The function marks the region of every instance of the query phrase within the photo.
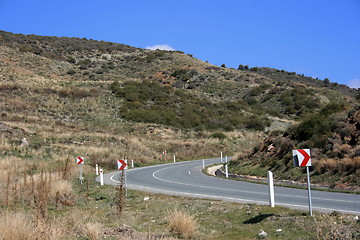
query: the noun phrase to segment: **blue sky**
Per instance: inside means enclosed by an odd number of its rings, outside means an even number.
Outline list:
[[[312,77],[329,78],[331,82],[336,82],[360,89],[360,0],[221,0],[118,0],[87,1],[79,0],[0,0],[0,30],[16,33],[55,36],[77,37],[115,42],[142,48],[158,45],[167,45],[173,49],[180,50],[202,60],[217,65],[225,64],[229,67],[237,68],[240,64],[263,67],[270,67],[292,71]]]

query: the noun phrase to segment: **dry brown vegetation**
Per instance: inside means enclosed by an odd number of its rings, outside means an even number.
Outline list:
[[[167,218],[169,226],[171,232],[177,236],[179,236],[188,239],[188,238],[192,238],[196,234],[197,224],[196,220],[193,216],[188,213],[174,209],[176,210],[171,211],[168,216]]]
[[[166,213],[160,213],[154,224],[150,216],[162,211],[156,206],[167,204],[168,200],[157,201],[149,207],[134,197],[134,201],[140,206],[122,203],[123,217],[114,222],[108,218],[119,218],[113,213],[116,206],[116,197],[113,188],[101,189],[93,182],[95,163],[107,170],[115,169],[117,159],[124,157],[135,162],[135,166],[139,166],[172,161],[174,153],[177,161],[215,156],[222,152],[228,156],[249,151],[265,137],[264,133],[244,130],[228,131],[217,135],[225,138],[214,138],[213,132],[207,130],[179,129],[158,124],[128,122],[118,113],[122,102],[111,93],[110,84],[115,81],[153,81],[183,90],[187,93],[206,98],[211,102],[238,102],[244,116],[273,116],[286,123],[279,128],[270,125],[269,130],[283,130],[299,115],[314,112],[317,108],[301,107],[301,111],[294,113],[293,88],[301,88],[309,102],[319,100],[320,104],[344,99],[351,104],[355,93],[344,86],[331,86],[324,89],[321,81],[301,77],[295,74],[281,73],[273,69],[261,69],[257,71],[242,71],[217,67],[179,52],[153,51],[133,48],[128,46],[90,40],[16,35],[0,32],[0,169],[0,239],[44,239],[79,238],[98,239],[108,236],[118,239],[175,239],[169,235],[171,231],[185,238],[196,238],[199,230],[195,231],[197,224],[193,216],[182,211],[174,211],[171,219],[176,222],[164,230]],[[334,137],[329,153],[345,156],[335,163],[329,157],[317,162],[316,168],[320,171],[330,168],[335,172],[354,168],[358,169],[360,159],[351,157],[360,150],[353,147],[352,130],[348,123],[341,127],[341,135]],[[75,162],[76,156],[84,156],[86,163],[84,167],[84,185],[78,186],[79,169]],[[21,147],[22,138],[28,139],[29,146]],[[183,217],[184,227],[175,221]],[[287,92],[280,101],[278,97],[282,92]],[[165,150],[169,153],[164,157],[161,153]],[[219,237],[224,233],[217,229]],[[207,212],[207,208],[200,211]]]

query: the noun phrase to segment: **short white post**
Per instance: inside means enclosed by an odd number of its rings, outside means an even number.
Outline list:
[[[225,170],[226,178],[228,178],[228,164],[225,164]]]
[[[275,207],[274,192],[273,177],[273,173],[270,171],[268,171],[267,174],[268,178],[269,194],[269,201],[270,207]]]
[[[225,159],[225,163],[228,163],[228,156],[226,154]]]
[[[103,171],[103,169],[100,169],[100,185],[103,186],[104,184]]]
[[[98,176],[99,175],[99,171],[98,164],[95,165],[96,175]]]
[[[173,156],[173,158],[174,164],[176,162],[176,158],[174,154]]]
[[[203,158],[202,163],[202,168],[205,169],[205,160]]]
[[[131,160],[131,168],[134,168],[134,160]]]
[[[221,154],[220,163],[224,162],[223,161],[223,156],[221,151]]]

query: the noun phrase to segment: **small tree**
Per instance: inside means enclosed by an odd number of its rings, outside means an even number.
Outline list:
[[[324,81],[325,85],[329,85],[330,84],[330,80],[327,78],[325,78]]]
[[[244,70],[249,70],[249,66],[247,65],[245,65],[244,68]]]
[[[356,98],[359,102],[360,100],[360,88],[358,88],[357,92],[358,90],[358,92],[356,96]]]
[[[238,70],[244,70],[244,65],[240,64],[238,68]]]
[[[226,68],[226,65],[224,64],[221,65],[222,68]]]

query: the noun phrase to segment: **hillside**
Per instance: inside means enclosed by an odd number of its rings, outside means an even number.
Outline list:
[[[29,138],[31,149],[38,152],[48,149],[48,154],[39,154],[42,158],[67,155],[69,153],[82,152],[88,146],[86,154],[108,164],[119,155],[130,154],[141,162],[159,161],[163,158],[159,153],[166,149],[182,158],[189,158],[215,155],[222,151],[232,154],[250,148],[264,137],[263,132],[284,131],[291,125],[308,116],[315,113],[328,104],[339,103],[349,106],[356,103],[354,96],[358,94],[356,90],[343,85],[315,79],[298,74],[275,69],[243,66],[236,69],[215,66],[194,58],[179,51],[156,51],[136,48],[120,44],[85,39],[14,34],[0,31],[0,123],[3,127],[1,133],[4,146],[16,146],[23,137]]]
[[[115,99],[109,92],[109,85],[115,81],[119,82],[121,86],[129,81],[148,81],[155,82],[163,86],[168,86],[182,90],[185,96],[190,95],[214,103],[220,103],[219,108],[236,111],[236,115],[241,115],[241,121],[235,121],[227,116],[223,119],[213,118],[212,122],[218,122],[219,128],[224,130],[250,128],[262,130],[272,122],[274,118],[296,119],[315,112],[327,103],[341,101],[349,102],[356,94],[356,90],[340,85],[328,83],[298,74],[275,69],[254,67],[247,70],[238,70],[215,66],[201,61],[177,51],[155,51],[135,48],[120,44],[72,38],[45,37],[30,35],[29,36],[0,32],[0,41],[2,48],[2,84],[11,84],[2,88],[33,88],[29,91],[51,94],[64,98],[69,97],[93,99],[99,96],[109,98],[119,106],[124,99]],[[258,126],[247,125],[253,118],[257,119]],[[135,120],[127,116],[116,116],[112,113],[115,118],[124,118],[128,120]],[[70,110],[71,115],[67,118],[78,118]],[[185,128],[193,128],[194,124]]]
[[[294,147],[313,146],[316,162],[313,178],[320,182],[328,181],[355,189],[359,184],[359,113],[356,89],[276,69],[244,66],[234,69],[215,66],[178,51],[154,51],[113,43],[85,39],[14,34],[0,31],[0,165],[2,169],[0,177],[0,232],[8,239],[96,239],[102,238],[131,239],[177,239],[188,236],[175,231],[168,222],[173,212],[185,215],[185,220],[192,220],[194,231],[192,239],[248,239],[256,238],[260,229],[266,230],[272,237],[281,239],[316,238],[321,239],[358,237],[358,222],[351,216],[344,216],[338,213],[310,218],[299,211],[250,205],[241,205],[222,202],[181,198],[132,191],[124,198],[123,187],[101,186],[95,182],[95,163],[106,172],[116,168],[116,160],[123,157],[134,162],[136,166],[173,162],[173,154],[178,161],[224,155],[241,155],[240,161],[231,162],[232,171],[247,170],[249,174],[260,175],[267,169],[277,170],[276,177],[303,180],[301,172],[291,168],[289,152]],[[78,183],[79,169],[75,162],[77,156],[84,157],[84,184]],[[275,233],[280,227],[285,231]],[[165,149],[169,155],[161,155]]]
[[[231,162],[230,168],[233,173],[254,175],[266,177],[266,170],[272,170],[276,178],[306,182],[305,168],[296,168],[293,163],[291,150],[305,148],[310,148],[312,157],[312,167],[310,167],[311,178],[313,183],[318,183],[333,189],[360,192],[360,109],[359,105],[349,109],[345,109],[343,105],[333,104],[324,108],[318,113],[312,115],[287,130],[284,134],[276,136],[270,136],[257,146],[250,152],[241,156],[235,161]]]

